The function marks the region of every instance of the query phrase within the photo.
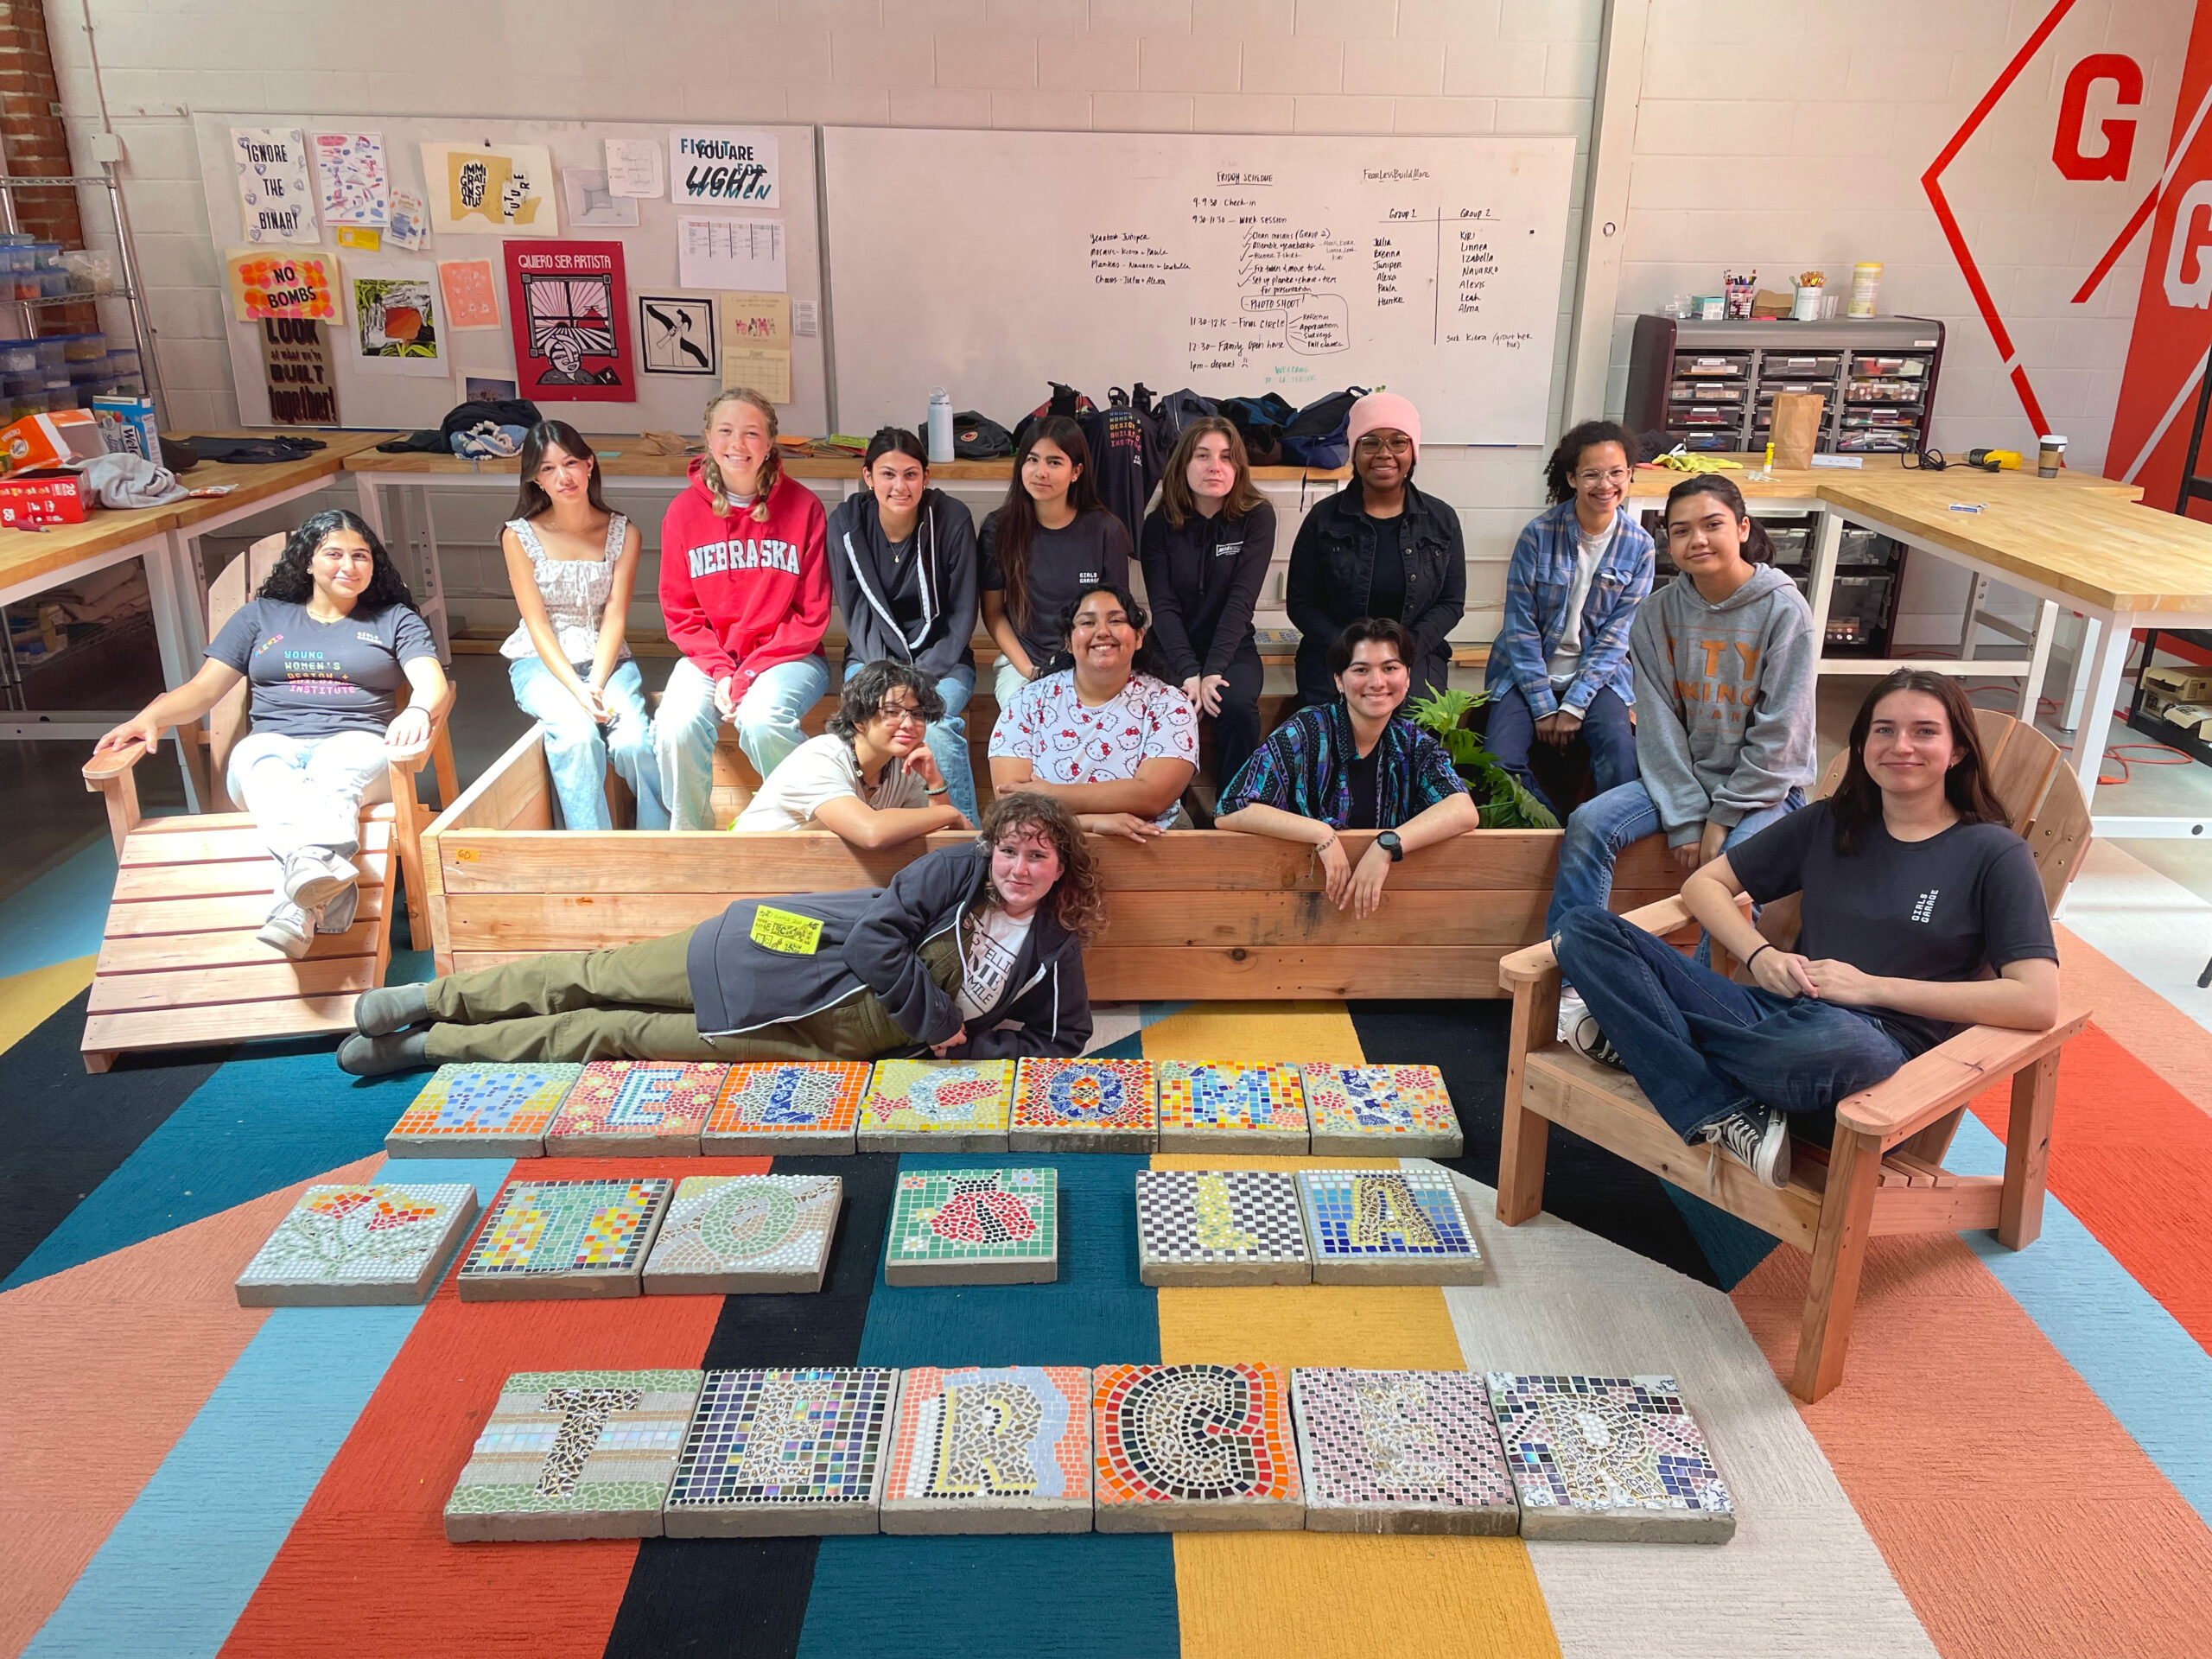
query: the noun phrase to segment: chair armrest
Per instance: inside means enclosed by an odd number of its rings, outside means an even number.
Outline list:
[[[2063,1007],[2058,1021],[2042,1032],[2027,1032],[1984,1026],[1973,1026],[1911,1060],[1888,1078],[1837,1103],[1837,1123],[1850,1129],[1881,1139],[1885,1148],[1910,1135],[2061,1046],[2084,1027],[2093,1011],[2085,1005]]]
[[[1499,982],[1502,988],[1509,989],[1523,983],[1535,983],[1557,972],[1556,957],[1550,940],[1526,947],[1500,959]],[[1624,913],[1624,918],[1649,934],[1662,938],[1694,923],[1695,919],[1679,894]],[[1748,895],[1738,895],[1738,906],[1747,909],[1751,903]]]
[[[1510,991],[1522,985],[1538,983],[1547,977],[1556,977],[1559,970],[1551,941],[1547,940],[1506,955],[1499,962],[1499,982],[1501,988]]]
[[[90,789],[98,790],[113,779],[129,772],[150,752],[149,746],[134,741],[106,753],[96,753],[82,766],[81,774]]]

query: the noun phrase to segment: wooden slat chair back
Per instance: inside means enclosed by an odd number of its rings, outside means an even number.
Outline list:
[[[2058,1022],[2043,1033],[1972,1027],[1838,1106],[1834,1139],[1826,1148],[1797,1142],[1789,1186],[1770,1190],[1725,1156],[1713,1173],[1708,1149],[1686,1147],[1626,1074],[1596,1065],[1555,1040],[1560,973],[1548,942],[1504,957],[1499,976],[1513,997],[1497,1214],[1515,1225],[1541,1210],[1549,1127],[1564,1127],[1811,1255],[1811,1279],[1790,1390],[1809,1403],[1840,1381],[1868,1238],[1882,1235],[1991,1228],[2009,1249],[2023,1249],[2039,1235],[2059,1050],[2089,1019],[2088,1008],[2063,999]],[[2050,739],[2004,714],[1980,710],[1977,719],[1992,789],[2032,850],[2049,903],[2055,908],[2080,868],[2090,839],[2088,801]],[[2003,1177],[1954,1176],[1941,1165],[1968,1102],[2008,1077],[2013,1084]],[[1630,912],[1629,918],[1655,935],[1670,935],[1691,922],[1678,896]],[[1795,939],[1798,911],[1794,897],[1764,907],[1760,931],[1781,943]],[[1821,796],[1840,784],[1847,756],[1839,756],[1821,782]]]
[[[208,812],[143,819],[132,772],[144,748],[100,757],[83,768],[88,789],[104,795],[120,866],[93,978],[82,1051],[88,1071],[105,1071],[118,1052],[350,1030],[354,996],[383,981],[389,961],[392,855],[399,854],[416,938],[429,937],[419,842],[430,815],[417,796],[415,774],[434,764],[442,801],[459,795],[447,723],[439,720],[429,754],[391,768],[391,800],[363,809],[359,836],[360,899],[354,925],[344,933],[318,937],[306,958],[292,962],[255,938],[270,903],[273,867],[251,817],[229,798],[224,783],[231,752],[246,728],[251,690],[243,684],[226,696],[199,726],[176,729]],[[266,580],[283,549],[283,537],[270,536],[231,562],[209,585],[210,639]]]

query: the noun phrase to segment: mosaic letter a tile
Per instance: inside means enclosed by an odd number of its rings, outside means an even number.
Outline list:
[[[663,1179],[512,1183],[500,1193],[461,1267],[456,1283],[460,1300],[635,1297],[641,1294],[639,1275],[669,1200],[672,1183]]]
[[[1737,1520],[1727,1487],[1714,1465],[1706,1439],[1670,1376],[1602,1377],[1490,1372],[1485,1379],[1522,1508],[1522,1535],[1528,1538],[1722,1543],[1732,1535]]]
[[[1517,1530],[1519,1513],[1483,1377],[1470,1372],[1299,1368],[1293,1372],[1294,1407],[1309,1530],[1374,1533],[1506,1535]]]
[[[396,1157],[537,1157],[543,1154],[543,1137],[563,1099],[583,1070],[581,1065],[563,1063],[530,1065],[468,1063],[441,1065],[386,1136],[385,1151]]]
[[[1159,1063],[1160,1150],[1165,1153],[1230,1154],[1276,1153],[1301,1154],[1308,1149],[1309,1130],[1299,1069],[1295,1065],[1166,1060]]]
[[[659,1536],[662,1509],[705,1375],[697,1370],[517,1373],[507,1379],[443,1512],[446,1536],[454,1542]]]
[[[546,1133],[545,1149],[547,1156],[596,1157],[697,1155],[700,1138],[728,1070],[722,1065],[613,1060],[588,1063]]]
[[[1152,1286],[1220,1286],[1304,1283],[1313,1277],[1295,1176],[1287,1172],[1239,1169],[1217,1171],[1138,1171],[1135,1179],[1140,1280]]]
[[[1058,1216],[1056,1169],[1046,1167],[904,1171],[899,1175],[886,1245],[885,1282],[893,1286],[1052,1282],[1057,1278]]]
[[[1433,1167],[1403,1170],[1300,1170],[1298,1177],[1316,1284],[1472,1284],[1483,1282],[1484,1263],[1450,1173]]]
[[[1109,1366],[1094,1371],[1095,1529],[1101,1532],[1296,1529],[1304,1526],[1304,1504],[1290,1416],[1287,1380],[1281,1369],[1268,1364],[1196,1364]]]
[[[1078,1153],[1149,1153],[1157,1145],[1157,1119],[1152,1065],[1143,1060],[1026,1058],[1020,1062],[1010,1124],[1009,1144],[1011,1150]]]
[[[664,1505],[663,1526],[671,1538],[875,1533],[886,1473],[898,1373],[887,1368],[727,1370],[709,1372]]]
[[[1090,1373],[1081,1367],[1013,1367],[996,1369],[909,1369],[901,1374],[889,1480],[880,1510],[882,1531],[904,1534],[1089,1532],[1092,1525]]]
[[[1314,1156],[1357,1156],[1459,1157],[1464,1150],[1463,1136],[1440,1071],[1429,1065],[1354,1066],[1309,1064],[1302,1067],[1303,1090],[1311,1126],[1311,1151]]]
[[[680,1182],[644,1268],[642,1285],[645,1294],[711,1294],[820,1291],[842,1194],[838,1177],[764,1175],[688,1177]]]
[[[871,1069],[867,1062],[768,1062],[731,1065],[700,1140],[705,1155],[836,1155],[854,1153],[860,1103],[866,1091]]]
[[[235,1283],[241,1306],[410,1304],[423,1301],[479,1209],[474,1186],[465,1184],[406,1185],[312,1185],[270,1236]]]
[[[861,1113],[857,1135],[860,1152],[949,1152],[1005,1151],[1015,1063],[1011,1061],[893,1060],[878,1061]]]

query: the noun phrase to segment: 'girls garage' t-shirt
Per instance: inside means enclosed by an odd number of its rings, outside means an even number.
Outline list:
[[[226,621],[205,654],[245,675],[251,686],[251,719],[255,730],[310,740],[353,729],[382,734],[397,714],[397,693],[405,683],[404,664],[437,653],[430,630],[416,610],[396,602],[370,614],[359,611],[327,623],[315,620],[302,603],[261,598],[248,601]]]
[[[1009,988],[1008,982],[1033,923],[1033,913],[1015,920],[994,906],[980,912],[963,953],[963,977],[959,999],[963,1020],[981,1019],[999,1005]]]

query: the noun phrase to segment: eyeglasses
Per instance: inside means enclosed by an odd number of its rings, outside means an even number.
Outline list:
[[[1359,454],[1370,457],[1386,452],[1397,455],[1411,454],[1414,447],[1411,439],[1402,433],[1386,437],[1374,433],[1362,435],[1356,447]]]
[[[881,704],[876,710],[877,715],[894,727],[904,725],[923,726],[927,724],[926,717],[920,709],[912,705]]]
[[[1605,471],[1586,471],[1572,475],[1572,482],[1580,488],[1587,488],[1602,483],[1618,486],[1625,485],[1631,474],[1626,468],[1614,468]]]

